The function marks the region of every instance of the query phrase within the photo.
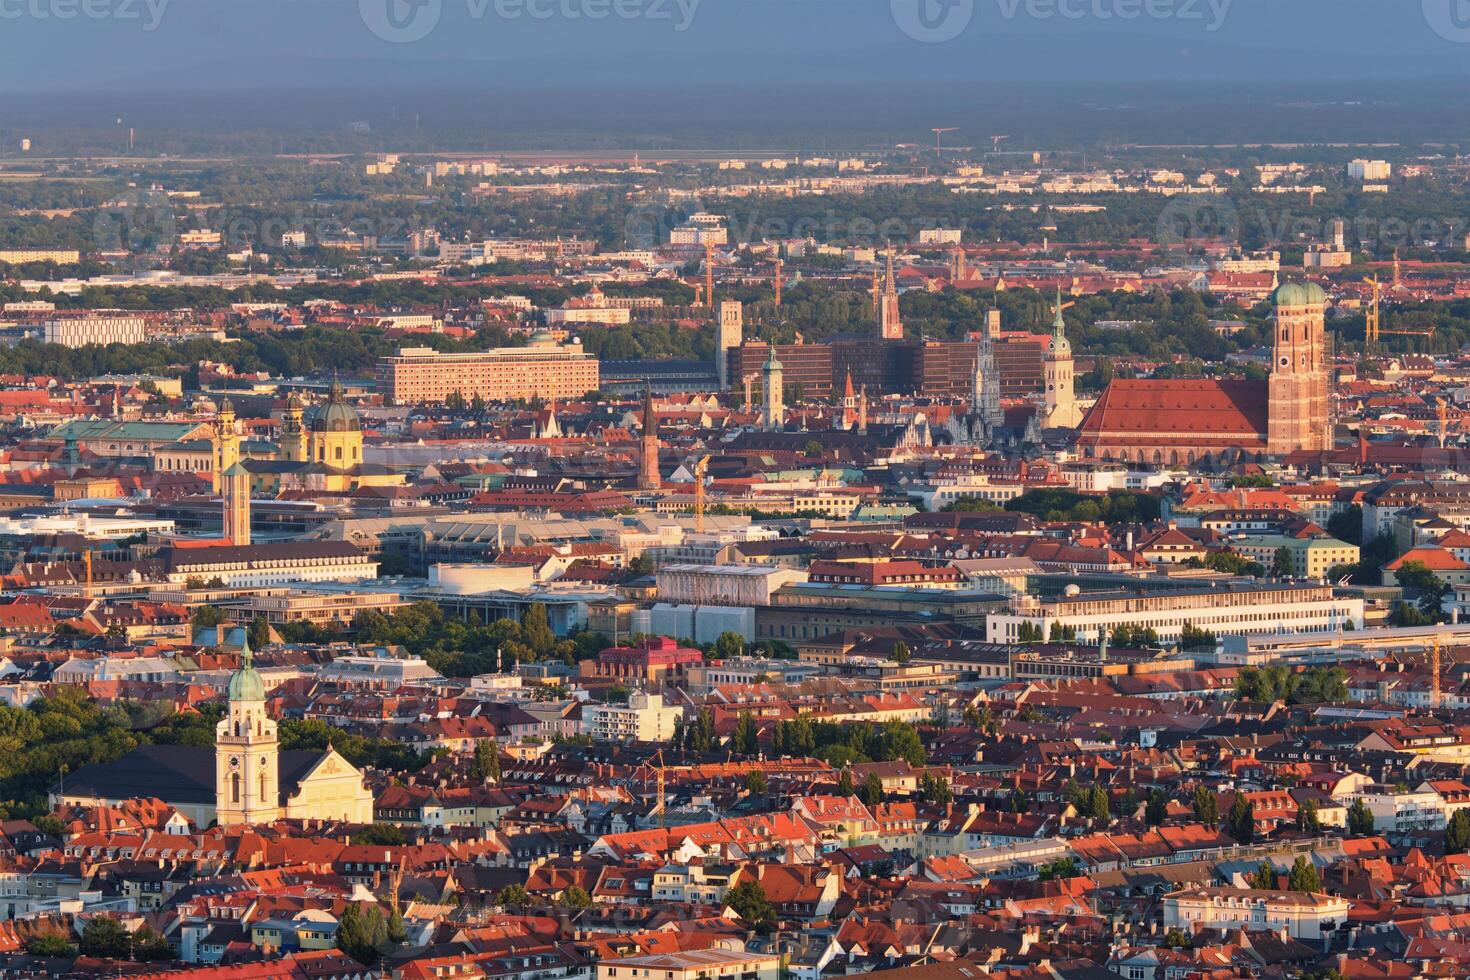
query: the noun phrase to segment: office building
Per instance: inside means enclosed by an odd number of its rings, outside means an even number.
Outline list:
[[[561,345],[545,332],[534,335],[527,346],[494,349],[478,353],[442,354],[428,348],[403,348],[397,355],[381,358],[378,368],[379,387],[384,398],[396,404],[445,403],[456,392],[467,401],[479,397],[490,402],[517,399],[577,398],[599,388],[600,374],[598,359],[584,351],[577,340]]]

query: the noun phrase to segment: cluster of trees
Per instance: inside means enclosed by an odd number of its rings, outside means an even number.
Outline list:
[[[389,950],[405,941],[407,933],[401,913],[395,908],[386,915],[378,905],[365,903],[348,903],[338,924],[337,945],[340,950],[366,966],[376,965]]]
[[[1320,875],[1314,862],[1303,855],[1298,855],[1287,873],[1287,889],[1294,891],[1318,892],[1322,890]],[[1274,890],[1280,887],[1280,875],[1275,865],[1269,861],[1263,861],[1257,870],[1248,876],[1249,887],[1266,890]]]
[[[1266,703],[1284,701],[1291,704],[1308,703],[1341,702],[1348,699],[1347,673],[1342,667],[1312,667],[1298,673],[1284,665],[1276,664],[1261,668],[1247,667],[1242,669],[1236,677],[1235,696],[1242,700]]]
[[[1191,557],[1180,563],[1185,567],[1207,569],[1225,574],[1260,577],[1265,577],[1267,570],[1263,565],[1236,552],[1228,550],[1209,552],[1204,558]]]
[[[813,720],[805,715],[793,719],[778,721],[770,730],[771,753],[777,756],[815,756],[839,767],[857,763],[903,759],[916,767],[924,765],[928,754],[917,730],[912,724],[896,721],[881,724],[845,724]],[[712,751],[718,744],[713,715],[709,709],[703,709],[688,723],[676,722],[673,743],[685,752],[700,754]],[[760,753],[760,727],[751,712],[740,712],[729,748],[737,755],[750,758]]]
[[[26,953],[35,956],[70,958],[79,954],[103,959],[124,960],[140,963],[173,960],[175,955],[167,939],[146,925],[130,933],[119,920],[109,916],[100,915],[89,919],[76,943],[71,937],[58,932],[42,932],[26,940]]]
[[[1064,798],[1070,803],[1083,818],[1094,820],[1106,825],[1112,818],[1111,799],[1106,789],[1100,786],[1083,787],[1074,779],[1069,779],[1063,789]]]
[[[1027,513],[1048,521],[1076,521],[1101,522],[1106,524],[1143,523],[1157,520],[1161,512],[1161,499],[1156,495],[1127,491],[1113,491],[1104,495],[1086,494],[1063,488],[1043,488],[1029,491],[1005,503],[1006,511]]]
[[[611,644],[604,635],[584,631],[566,639],[558,639],[550,626],[544,604],[532,604],[521,622],[505,618],[486,625],[446,617],[440,605],[431,601],[419,601],[388,615],[370,610],[355,617],[349,633],[334,633],[309,624],[288,624],[279,631],[286,642],[327,642],[353,637],[357,642],[402,646],[445,675],[460,677],[495,671],[498,659],[505,670],[515,663],[560,659],[569,664],[589,659]]]

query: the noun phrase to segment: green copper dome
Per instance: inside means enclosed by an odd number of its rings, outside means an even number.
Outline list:
[[[307,426],[314,432],[348,432],[361,431],[361,422],[358,413],[343,400],[343,389],[335,379],[330,387],[328,401],[314,410],[310,415]]]
[[[1325,293],[1317,284],[1309,283],[1286,283],[1279,286],[1272,295],[1273,305],[1277,307],[1299,307],[1325,304],[1327,300]]]
[[[263,679],[253,666],[253,655],[247,643],[242,646],[241,666],[231,677],[227,690],[228,700],[232,702],[241,701],[265,701],[266,694]]]

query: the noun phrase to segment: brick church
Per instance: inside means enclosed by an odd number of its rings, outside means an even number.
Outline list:
[[[1314,452],[1332,449],[1329,373],[1325,339],[1326,296],[1316,284],[1287,283],[1272,294],[1276,312],[1269,380],[1145,379],[1114,379],[1082,420],[1076,448],[1085,458],[1171,465],[1229,465],[1241,461],[1256,461],[1300,451]]]

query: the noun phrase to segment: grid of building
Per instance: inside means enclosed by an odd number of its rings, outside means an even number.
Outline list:
[[[577,398],[600,387],[600,371],[597,359],[583,350],[579,342],[559,344],[538,336],[529,346],[493,349],[485,352],[445,354],[426,348],[403,348],[397,355],[382,358],[378,367],[378,382],[383,397],[397,404],[443,403],[456,393],[468,400],[477,396],[488,401],[540,398]]]
[[[143,317],[103,315],[61,318],[47,321],[44,325],[43,338],[45,342],[75,348],[91,345],[126,344],[136,344],[145,342],[147,338],[147,322]]]

